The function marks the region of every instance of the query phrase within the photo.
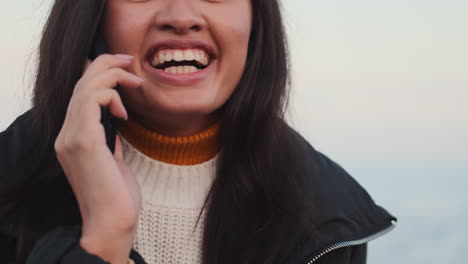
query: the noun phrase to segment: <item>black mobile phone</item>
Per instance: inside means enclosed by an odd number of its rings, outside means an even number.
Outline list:
[[[116,118],[112,115],[107,107],[101,107],[101,122],[104,127],[106,140],[107,145],[113,154],[115,151],[115,139],[117,131],[116,124]],[[104,39],[103,35],[98,31],[95,36],[92,47],[88,55],[89,58],[93,61],[99,56],[108,52],[107,46]],[[113,89],[119,90],[118,86]]]

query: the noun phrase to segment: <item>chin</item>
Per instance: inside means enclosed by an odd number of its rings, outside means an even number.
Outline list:
[[[152,105],[158,105],[160,112],[170,114],[177,114],[208,115],[214,112],[218,109],[218,106],[210,102],[198,102],[193,100],[193,98],[189,100],[173,100],[169,102],[159,102]]]
[[[213,113],[221,107],[224,101],[223,98],[219,98],[219,92],[210,89],[203,91],[203,88],[195,87],[185,87],[153,86],[144,86],[140,93],[126,90],[126,97],[128,105],[133,107],[134,112],[139,112],[143,116],[148,116],[148,113],[157,113],[163,116],[181,117],[186,116],[191,116],[196,117],[207,116]]]
[[[217,98],[211,95],[216,94],[216,93],[208,91],[204,93],[199,89],[189,89],[184,91],[180,90],[174,93],[169,93],[159,94],[154,96],[151,105],[156,105],[160,108],[165,112],[184,113],[188,113],[209,114],[217,110],[221,105],[217,102]]]

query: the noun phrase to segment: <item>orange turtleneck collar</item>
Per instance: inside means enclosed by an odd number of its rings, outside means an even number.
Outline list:
[[[132,119],[125,121],[119,122],[119,132],[132,146],[142,153],[151,158],[163,162],[178,165],[193,165],[202,163],[211,159],[218,153],[219,149],[218,135],[219,133],[219,124],[216,123],[202,132],[191,136],[179,137],[172,137],[159,134],[142,126],[140,123]]]

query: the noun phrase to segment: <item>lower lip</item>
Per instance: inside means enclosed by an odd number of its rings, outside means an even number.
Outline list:
[[[215,67],[214,66],[217,62],[214,58],[206,68],[193,73],[183,74],[174,74],[168,73],[163,70],[157,69],[151,66],[147,60],[145,60],[144,67],[148,72],[158,80],[162,82],[174,85],[192,85],[197,83],[207,78]]]

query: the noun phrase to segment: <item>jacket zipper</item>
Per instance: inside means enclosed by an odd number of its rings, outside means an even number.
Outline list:
[[[354,246],[364,244],[380,237],[388,233],[394,229],[396,225],[396,220],[391,220],[392,225],[386,228],[385,229],[365,238],[357,240],[350,241],[346,241],[334,244],[324,250],[307,262],[307,264],[311,264],[318,260],[319,258],[328,253],[334,250],[341,248],[350,246]]]

